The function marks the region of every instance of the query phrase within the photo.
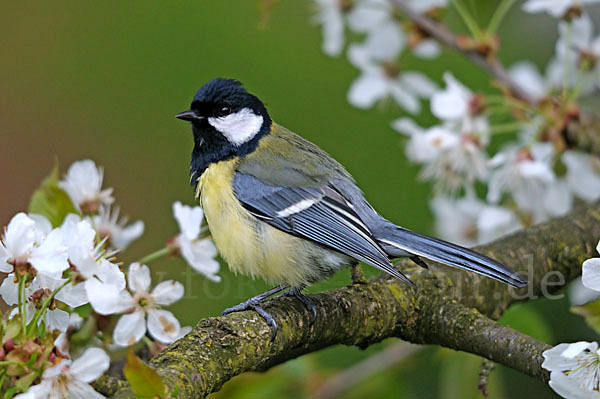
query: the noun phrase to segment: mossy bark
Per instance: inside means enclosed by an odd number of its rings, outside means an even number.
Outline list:
[[[170,387],[179,386],[179,398],[200,398],[219,390],[222,385],[234,376],[247,371],[265,370],[288,360],[332,345],[341,344],[365,347],[389,337],[397,337],[417,344],[435,344],[475,354],[513,368],[533,377],[547,382],[549,374],[541,368],[541,353],[550,346],[495,321],[513,303],[554,293],[579,274],[583,260],[595,255],[595,247],[600,237],[600,204],[578,208],[567,216],[522,231],[477,249],[505,264],[529,279],[529,285],[521,289],[514,289],[490,279],[432,264],[429,270],[419,268],[410,262],[402,262],[399,266],[415,283],[417,287],[411,287],[384,274],[366,284],[356,284],[340,289],[310,296],[318,309],[317,321],[310,326],[311,315],[301,303],[293,298],[281,298],[267,302],[265,307],[275,318],[280,327],[275,341],[271,342],[271,328],[254,312],[244,312],[201,320],[190,333],[153,358],[151,363]],[[104,380],[97,382],[97,389],[116,398],[135,398],[134,394],[125,386]]]

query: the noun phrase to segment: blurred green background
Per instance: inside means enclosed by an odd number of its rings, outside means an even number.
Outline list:
[[[122,255],[129,262],[159,248],[178,230],[171,214],[171,202],[178,200],[193,205],[193,193],[189,183],[188,168],[192,139],[188,125],[174,118],[175,113],[186,109],[195,91],[208,80],[217,76],[237,78],[266,102],[273,119],[325,148],[351,171],[374,206],[385,216],[409,228],[432,234],[432,218],[428,210],[430,187],[416,180],[418,170],[406,161],[401,137],[390,128],[390,121],[403,113],[391,105],[368,111],[355,110],[346,101],[347,88],[358,73],[344,58],[327,58],[321,51],[320,29],[310,21],[316,9],[310,1],[275,2],[267,21],[255,0],[145,2],[141,1],[67,2],[3,2],[0,15],[0,40],[4,60],[0,64],[0,187],[0,223],[6,224],[15,212],[26,209],[30,195],[57,160],[63,173],[71,162],[89,157],[105,167],[105,185],[112,187],[123,212],[146,223],[146,235]],[[212,398],[313,398],[316,391],[338,373],[348,369],[354,383],[338,392],[343,398],[476,398],[480,358],[428,346],[410,355],[396,354],[398,341],[391,340],[363,350],[338,346],[288,363],[263,374],[250,373],[234,379]],[[217,285],[190,271],[180,259],[168,259],[153,263],[154,281],[171,277],[186,283],[186,297],[172,308],[186,326],[204,317],[217,315],[224,309],[268,288],[263,282],[232,275],[223,264],[223,281]],[[594,338],[579,319],[568,313],[568,302],[541,300],[511,310],[503,320],[549,343]],[[542,65],[553,52],[556,22],[544,16],[523,16],[516,5],[500,32],[503,45],[501,57],[507,63],[527,57]],[[406,58],[405,67],[423,70],[439,82],[442,72],[448,69],[472,87],[489,89],[487,76],[457,55],[446,54],[433,62]],[[491,397],[554,397],[546,385],[500,366],[490,379]],[[390,366],[373,373],[366,359],[392,346]],[[341,274],[310,289],[320,291],[348,284],[348,273]],[[487,20],[496,1],[472,1],[482,22]],[[464,30],[451,11],[446,18],[454,30]],[[425,116],[419,120],[424,125],[432,121]]]

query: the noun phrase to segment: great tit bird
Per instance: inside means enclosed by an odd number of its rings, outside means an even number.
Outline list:
[[[278,328],[272,316],[260,306],[263,300],[282,291],[297,298],[316,316],[316,306],[300,291],[306,286],[329,276],[342,268],[364,262],[408,283],[409,279],[391,264],[392,259],[409,257],[422,266],[427,266],[421,257],[484,275],[517,287],[524,287],[527,282],[497,261],[468,249],[400,227],[380,216],[367,201],[349,173],[325,151],[282,126],[273,122],[263,103],[235,80],[217,78],[204,85],[194,96],[190,109],[175,115],[179,119],[191,122],[194,140],[191,164],[191,180],[204,210],[209,228],[219,252],[234,272],[261,278],[278,286],[227,310],[223,314],[251,309],[256,311],[273,327],[273,339]]]

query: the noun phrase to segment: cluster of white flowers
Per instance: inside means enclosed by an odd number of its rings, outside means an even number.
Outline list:
[[[129,265],[127,277],[116,260],[116,255],[144,233],[144,224],[141,220],[127,226],[127,218],[119,218],[119,208],[113,206],[112,189],[102,189],[103,172],[89,159],[72,164],[63,180],[58,182],[57,189],[64,189],[78,213],[67,213],[60,226],[53,227],[45,215],[18,213],[10,220],[0,240],[0,271],[9,274],[0,285],[0,295],[7,304],[13,307],[2,323],[17,323],[20,333],[3,339],[11,339],[10,348],[31,344],[31,340],[40,336],[53,340],[53,352],[47,351],[37,378],[29,378],[29,383],[40,381],[18,398],[34,398],[63,397],[80,398],[101,397],[89,384],[108,368],[109,359],[104,350],[94,346],[101,345],[108,348],[130,346],[138,342],[148,331],[151,338],[161,344],[168,344],[190,332],[190,327],[182,327],[176,317],[161,307],[170,305],[184,296],[183,284],[172,280],[161,282],[150,292],[151,275],[148,266],[136,262]],[[160,254],[181,254],[193,268],[214,281],[218,281],[219,264],[215,259],[216,249],[210,239],[201,237],[203,213],[200,207],[190,208],[175,202],[174,212],[181,231]],[[89,319],[100,316],[121,315],[112,332],[112,343],[106,339],[90,341],[88,350],[71,364],[69,336]],[[83,308],[88,307],[86,320],[79,315],[78,310]]]
[[[558,38],[554,55],[548,62],[545,74],[541,74],[533,62],[525,60],[514,63],[509,70],[510,77],[532,100],[531,104],[507,94],[493,96],[473,92],[448,71],[442,76],[446,87],[440,88],[422,73],[403,70],[401,58],[408,47],[416,57],[435,58],[439,53],[439,45],[410,22],[405,22],[389,0],[362,0],[347,2],[336,0],[320,0],[317,22],[323,24],[324,50],[328,55],[339,55],[344,49],[344,34],[347,29],[364,37],[362,42],[349,44],[346,49],[349,60],[362,74],[349,86],[348,101],[358,108],[370,108],[383,99],[391,99],[409,113],[420,113],[422,100],[429,99],[431,113],[440,121],[430,127],[421,127],[410,118],[402,117],[392,122],[393,129],[407,136],[406,153],[409,160],[422,166],[421,178],[433,182],[436,194],[430,204],[436,218],[437,231],[443,238],[467,245],[481,244],[525,226],[564,214],[572,208],[575,198],[591,201],[600,198],[600,159],[584,153],[566,149],[561,142],[561,133],[570,119],[579,116],[576,100],[600,86],[600,36],[595,37],[593,21],[581,6],[600,0],[528,0],[522,7],[527,12],[546,11],[557,17],[563,17],[558,24]],[[415,1],[404,1],[415,11],[435,18],[437,9],[448,6],[445,0]],[[504,146],[491,145],[497,134],[511,134],[512,140],[503,139]]]
[[[420,99],[431,96],[437,86],[425,75],[416,71],[406,71],[399,67],[398,59],[408,46],[417,57],[429,59],[434,58],[441,52],[438,43],[429,38],[420,38],[416,40],[410,40],[400,23],[395,17],[389,0],[363,0],[348,2],[337,0],[318,0],[317,5],[319,10],[315,21],[323,25],[323,49],[328,55],[337,56],[343,51],[345,28],[365,37],[362,42],[349,44],[347,55],[350,62],[360,70],[360,75],[352,84],[348,93],[348,102],[359,108],[369,108],[375,105],[378,101],[390,98],[407,111],[415,114],[421,110]],[[447,0],[410,0],[409,3],[422,13],[446,5]]]

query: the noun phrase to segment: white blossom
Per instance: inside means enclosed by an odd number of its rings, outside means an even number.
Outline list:
[[[63,189],[69,196],[78,210],[86,211],[88,207],[90,211],[96,211],[100,204],[109,205],[115,200],[112,196],[112,188],[102,190],[103,174],[103,169],[97,167],[93,160],[83,160],[74,163],[70,166],[64,179],[59,182],[59,187]]]
[[[88,302],[86,294],[83,286],[67,284],[60,289],[54,298],[74,308],[82,305]],[[37,275],[28,286],[25,287],[25,297],[30,298],[36,291],[41,289],[53,292],[63,285],[68,280],[64,279],[56,279],[42,275]],[[14,273],[10,273],[0,286],[0,294],[5,302],[9,305],[16,305],[18,302],[18,284],[15,282]]]
[[[366,48],[358,45],[351,45],[348,51],[349,60],[361,70],[361,75],[352,83],[347,96],[350,103],[356,107],[365,109],[371,107],[380,100],[390,97],[403,108],[410,113],[417,113],[420,109],[419,99],[431,96],[436,88],[434,83],[422,73],[411,71],[398,71],[390,64],[378,63],[371,58]]]
[[[343,11],[340,5],[340,0],[316,0],[318,11],[314,18],[314,21],[322,26],[323,41],[322,48],[325,54],[332,56],[337,56],[341,54],[344,43],[344,20]]]
[[[104,315],[118,313],[120,309],[121,293],[126,284],[124,275],[118,266],[105,259],[95,259],[90,257],[85,259],[77,265],[77,269],[80,274],[86,280],[82,283],[88,299],[91,305],[97,313]]]
[[[600,297],[600,291],[594,290],[587,287],[583,284],[581,276],[572,281],[569,285],[568,290],[568,294],[569,300],[571,304],[577,306],[586,304]]]
[[[60,278],[62,272],[68,268],[67,255],[67,248],[63,245],[60,231],[56,229],[48,232],[49,222],[40,222],[40,217],[36,217],[36,220],[23,213],[19,213],[12,218],[7,227],[0,243],[0,272],[12,272],[15,265],[25,265],[29,264],[35,268],[37,272],[56,278]]]
[[[78,306],[83,303],[74,304],[78,301],[89,301],[96,312],[105,315],[114,313],[119,303],[120,293],[126,286],[125,278],[119,267],[106,259],[106,254],[102,252],[101,245],[95,245],[95,240],[96,233],[88,219],[81,220],[78,215],[68,215],[60,229],[62,234],[62,240],[68,246],[69,260],[74,267],[74,271],[83,282],[73,285],[66,285],[56,298],[72,306]]]
[[[575,151],[569,150],[564,152],[561,158],[563,162],[567,167],[566,180],[569,188],[573,194],[582,199],[589,202],[594,201],[600,198],[600,159],[593,155]]]
[[[353,4],[352,8],[348,14],[348,25],[351,30],[358,33],[368,33],[389,22],[392,20],[392,9],[388,0],[359,0]]]
[[[521,228],[521,224],[515,214],[506,208],[488,205],[471,194],[462,198],[454,199],[444,196],[435,197],[430,204],[435,216],[436,224],[436,230],[442,238],[466,246],[470,246],[487,243],[503,235],[511,233]]]
[[[552,389],[562,397],[570,399],[587,399],[600,398],[600,353],[597,342],[587,342],[583,341],[570,344],[562,343],[544,352],[543,353],[544,360],[541,366],[550,371],[550,379],[549,384]]]
[[[211,280],[216,282],[220,281],[220,277],[216,274],[219,270],[219,263],[214,259],[218,252],[210,239],[200,238],[202,221],[205,216],[201,207],[193,207],[183,205],[179,202],[173,203],[173,213],[181,232],[174,240],[174,245],[179,248],[182,256],[191,267]]]
[[[63,359],[55,365],[45,370],[42,376],[42,380],[39,384],[31,386],[26,393],[15,396],[15,399],[61,399],[65,398],[74,399],[99,399],[105,397],[96,391],[89,384],[98,378],[109,368],[110,360],[108,356],[102,349],[96,348],[89,348],[84,352],[82,356],[72,362],[67,359]]]
[[[42,275],[37,275],[24,290],[26,323],[29,323],[38,309],[32,298],[37,294],[40,301],[48,297],[51,293],[59,288],[66,280],[64,279],[55,279]],[[38,324],[44,320],[49,331],[56,329],[60,331],[66,331],[68,324],[69,314],[61,309],[46,309],[45,313],[39,319]],[[15,275],[11,272],[0,286],[0,294],[5,302],[10,306],[17,305],[19,301],[18,294],[18,285],[15,281]],[[60,290],[54,298],[73,306],[78,306],[87,302],[84,292],[83,301],[72,292],[61,296],[62,290]],[[14,307],[9,315],[10,319],[19,312],[19,308]]]
[[[582,282],[585,287],[595,290],[600,292],[600,258],[592,258],[585,260],[582,266]],[[600,241],[596,247],[596,251],[599,252],[600,250]]]
[[[114,330],[113,337],[115,344],[122,346],[129,346],[140,340],[148,330],[151,336],[161,343],[171,343],[181,335],[180,323],[171,312],[161,309],[161,306],[168,306],[182,298],[184,291],[183,285],[176,281],[170,280],[159,283],[150,293],[151,278],[149,268],[145,265],[134,263],[130,265],[128,276],[128,286],[133,295],[126,291],[122,292],[121,302],[122,310],[130,312],[120,318]]]
[[[577,90],[579,95],[591,93],[600,83],[600,36],[594,37],[594,28],[591,16],[584,14],[579,18],[569,21],[560,21],[559,26],[559,39],[556,43],[555,48],[556,54],[555,61],[549,65],[549,71],[554,75],[553,79],[558,79],[569,87]]]
[[[538,101],[542,99],[561,87],[563,83],[564,64],[562,64],[557,59],[553,59],[548,64],[545,76],[541,74],[535,65],[530,61],[520,61],[512,65],[509,70],[509,74],[515,82],[526,91],[533,100]]]
[[[418,57],[429,60],[434,58],[438,56],[441,52],[441,48],[437,41],[433,39],[426,38],[421,40],[416,46],[412,48],[412,53]]]
[[[96,244],[95,246],[96,232],[89,221],[90,220],[82,220],[77,214],[68,214],[60,227],[63,245],[67,247],[69,256],[72,263],[77,263],[79,259],[96,255]]]
[[[555,216],[559,213],[569,209],[571,205],[571,198],[566,184],[560,182],[556,177],[551,166],[553,153],[552,143],[536,143],[527,148],[522,148],[518,146],[512,146],[498,153],[490,161],[490,165],[493,169],[489,181],[487,200],[492,203],[498,203],[504,193],[509,193],[519,208],[532,216],[535,224],[544,220],[551,216]]]
[[[453,191],[461,187],[469,187],[477,180],[484,180],[487,174],[487,156],[484,149],[488,141],[487,130],[487,121],[481,126],[470,126],[466,123],[458,123],[447,121],[441,125],[433,126],[428,129],[423,129],[407,118],[402,118],[393,122],[392,127],[402,133],[407,134],[410,138],[406,148],[407,157],[414,162],[425,164],[421,174],[423,178],[435,181],[438,186]],[[474,122],[480,119],[469,119]]]
[[[404,34],[398,23],[393,17],[393,13],[389,1],[385,0],[363,0],[357,2],[352,8],[348,14],[348,26],[355,32],[367,34],[367,38],[360,46],[364,51],[366,56],[375,61],[394,61],[405,47],[406,41]]]
[[[396,120],[392,123],[392,127],[396,130],[409,136],[409,141],[406,148],[407,158],[414,162],[423,163],[431,162],[438,158],[443,151],[446,151],[459,145],[460,137],[449,130],[436,126],[428,129],[424,129],[415,124],[412,119],[406,118],[401,118]]]
[[[371,59],[378,61],[394,61],[405,48],[406,40],[405,34],[396,18],[388,0],[363,0],[356,3],[348,14],[348,25],[351,30],[360,33],[367,33],[367,38],[362,45]],[[436,57],[440,51],[440,47],[434,39],[424,38],[412,50],[415,55],[422,58],[429,59]],[[409,0],[409,6],[418,12],[424,13],[434,8],[446,6],[447,0]]]
[[[580,7],[586,4],[598,3],[600,0],[528,0],[523,5],[523,10],[531,13],[546,12],[554,17],[559,18],[564,16],[571,7]]]
[[[144,222],[139,220],[127,226],[128,218],[126,217],[119,218],[120,209],[117,207],[111,208],[108,206],[100,206],[98,215],[93,216],[93,223],[100,237],[105,238],[111,247],[119,249],[125,249],[134,241],[138,239],[144,232]]]

